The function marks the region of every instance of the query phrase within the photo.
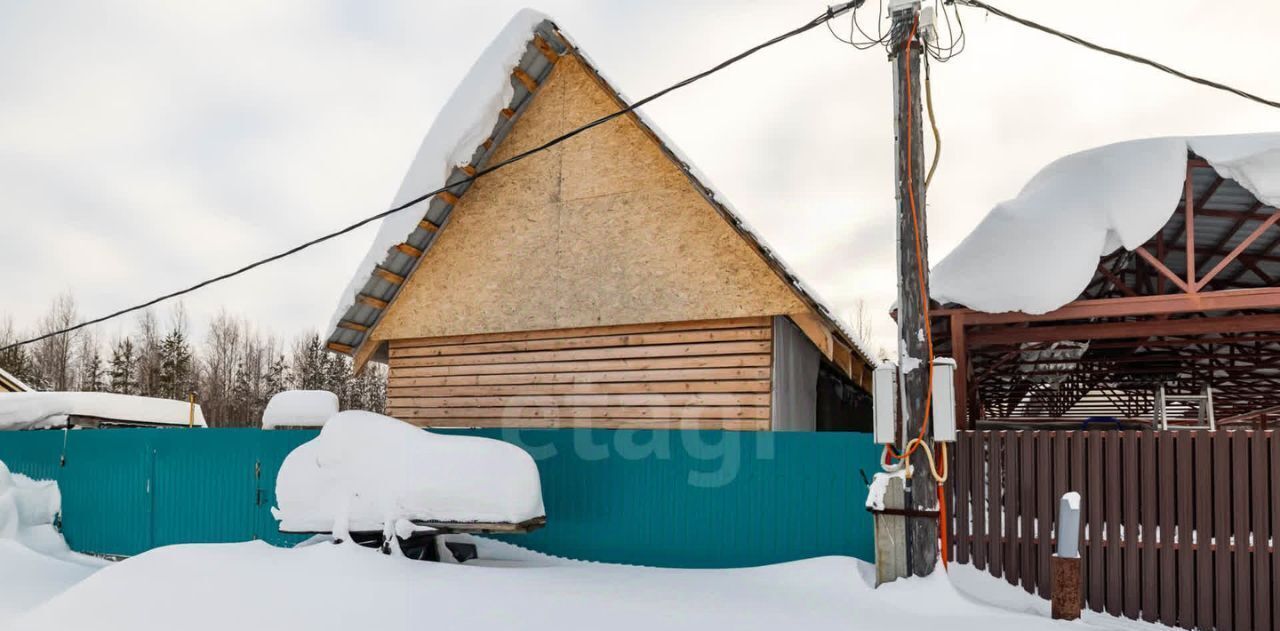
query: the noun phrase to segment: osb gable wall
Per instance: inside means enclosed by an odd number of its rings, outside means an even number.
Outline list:
[[[458,203],[448,223],[373,333],[374,344],[382,340],[636,323],[715,319],[803,312],[808,308],[709,204],[649,135],[630,118],[622,117],[478,181]],[[495,163],[615,110],[618,105],[574,55],[562,58],[496,153]]]

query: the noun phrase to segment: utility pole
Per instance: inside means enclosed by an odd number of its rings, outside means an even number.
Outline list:
[[[897,256],[898,281],[897,320],[899,339],[899,377],[903,433],[900,450],[919,435],[929,413],[926,402],[930,386],[930,364],[924,308],[928,299],[928,276],[921,97],[921,64],[922,44],[919,31],[920,0],[892,0],[889,4],[891,15],[890,60],[893,65],[895,134],[896,138]],[[908,460],[914,474],[905,486],[907,571],[912,575],[924,576],[933,572],[938,554],[937,499],[936,484],[930,476],[927,450],[917,447]],[[932,432],[926,432],[923,440],[933,447]]]

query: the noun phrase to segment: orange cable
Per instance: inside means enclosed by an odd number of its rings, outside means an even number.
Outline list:
[[[924,417],[918,436],[907,445],[904,453],[900,455],[896,453],[890,444],[888,451],[893,459],[904,460],[910,457],[924,439],[928,428],[931,403],[934,358],[925,275],[922,264],[923,252],[916,200],[914,194],[912,151],[913,138],[908,138],[906,145],[906,167],[907,187],[913,230],[913,240],[916,253],[916,269],[919,285],[924,324],[924,330],[928,353],[927,370],[927,386],[924,410]],[[912,28],[906,43],[905,53],[907,58],[905,66],[906,70],[907,133],[911,134],[914,113],[910,63],[912,44],[917,31],[919,17],[917,13],[913,21]]]

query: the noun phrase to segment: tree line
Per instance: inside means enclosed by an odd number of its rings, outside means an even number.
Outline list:
[[[288,389],[329,390],[337,394],[342,408],[383,412],[386,399],[386,367],[370,363],[360,375],[355,375],[351,358],[328,351],[317,332],[300,333],[287,341],[257,329],[246,319],[221,311],[209,323],[202,336],[192,335],[185,307],[179,302],[162,319],[152,310],[140,312],[130,329],[107,339],[90,327],[0,352],[0,367],[37,390],[107,392],[182,400],[194,395],[211,427],[259,427],[263,410],[271,396]],[[67,294],[57,297],[32,331],[18,330],[10,316],[0,317],[0,348],[23,339],[67,328],[82,320],[73,296]]]

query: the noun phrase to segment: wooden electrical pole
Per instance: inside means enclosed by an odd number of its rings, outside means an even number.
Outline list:
[[[928,276],[921,97],[921,41],[918,31],[920,3],[899,0],[891,3],[891,62],[893,66],[895,114],[897,201],[898,288],[897,315],[903,436],[900,450],[919,435],[929,413],[926,404],[930,383],[930,365],[924,308],[928,299]],[[938,553],[937,515],[929,516],[938,509],[936,485],[929,472],[928,451],[917,448],[908,459],[914,474],[905,486],[907,571],[916,576],[925,576],[933,571]],[[925,432],[924,439],[932,448],[932,432]]]

